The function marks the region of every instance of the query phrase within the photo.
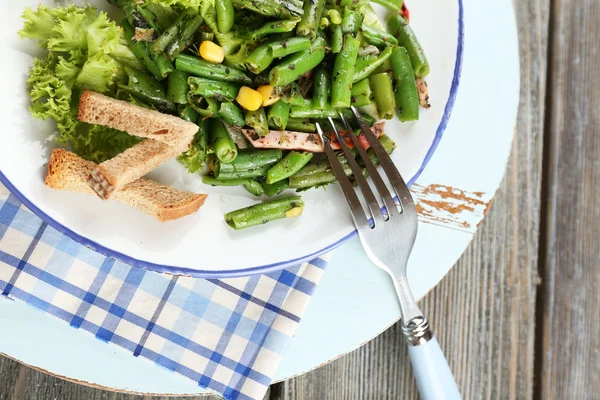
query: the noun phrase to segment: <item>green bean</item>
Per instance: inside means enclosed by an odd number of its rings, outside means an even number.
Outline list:
[[[239,91],[239,87],[237,85],[226,82],[213,80],[191,76],[188,78],[188,82],[191,92],[202,97],[213,98],[219,101],[226,101],[224,100],[234,101]]]
[[[332,29],[331,40],[331,51],[334,53],[338,53],[342,50],[344,40],[344,36],[341,25],[334,25]]]
[[[324,8],[325,0],[308,0],[304,2],[304,12],[300,21],[297,26],[296,33],[300,36],[305,36],[312,40],[315,38],[318,30],[321,17]]]
[[[311,106],[292,106],[290,116],[296,118],[326,118],[330,117],[335,118],[338,116],[338,112],[328,103],[323,109],[316,109]]]
[[[330,91],[331,78],[327,66],[320,66],[316,71],[314,75],[312,106],[316,108],[322,109],[326,107]]]
[[[260,1],[252,0],[233,0],[234,6],[239,9],[247,9],[259,14],[269,17],[292,18],[301,16],[303,12],[303,0],[264,0]]]
[[[372,55],[365,56],[361,56],[357,58],[353,80],[355,82],[367,78],[370,74],[387,60],[391,55],[392,51],[392,47],[386,47],[378,56]]]
[[[340,25],[342,22],[342,17],[338,10],[331,8],[328,12],[329,19],[331,20],[332,24],[336,25]]]
[[[385,134],[378,138],[380,142],[385,151],[390,155],[396,147],[396,144]],[[377,156],[375,152],[372,148],[367,149],[367,154],[374,165],[377,166],[380,164],[380,160]],[[357,161],[360,167],[365,167],[364,161],[361,159]],[[366,177],[369,175],[367,169],[362,173]]]
[[[398,40],[394,36],[384,31],[370,26],[363,23],[362,28],[363,37],[367,43],[381,48],[382,47],[393,45],[398,45]]]
[[[237,34],[240,39],[251,40],[259,39],[264,36],[272,34],[285,33],[292,32],[298,23],[299,19],[288,19],[290,20],[270,21],[265,23],[259,27],[247,28],[243,28],[238,30]]]
[[[300,37],[293,37],[273,42],[268,45],[271,50],[271,55],[276,58],[281,58],[310,48],[311,44],[310,40],[308,38]]]
[[[283,86],[293,82],[306,72],[316,67],[323,59],[325,55],[325,40],[318,36],[313,42],[311,48],[295,54],[288,57],[272,69],[269,75],[270,83],[274,86]]]
[[[395,112],[395,103],[394,92],[391,77],[387,72],[373,75],[369,78],[374,95],[375,102],[377,106],[379,117],[386,120],[392,119]]]
[[[278,96],[285,102],[289,104],[307,107],[311,106],[311,100],[304,98],[302,94],[302,90],[297,82],[292,82],[291,84],[283,87],[276,88]]]
[[[416,36],[406,20],[401,14],[393,14],[388,20],[388,28],[391,34],[397,37],[399,46],[405,47],[410,58],[416,78],[421,78],[426,77],[430,71],[430,66],[428,62],[423,49],[417,39]]]
[[[198,114],[192,107],[187,104],[186,105],[180,105],[179,108],[179,117],[187,121],[195,123],[198,119]],[[187,103],[187,99],[186,102]]]
[[[200,15],[196,15],[196,16],[186,23],[181,30],[179,36],[168,45],[166,52],[170,60],[174,60],[177,56],[191,44],[192,39],[194,35],[201,25],[203,21],[202,17]]]
[[[159,28],[157,32],[161,32],[167,29],[177,18],[177,13],[174,8],[163,5],[156,2],[149,3],[147,2],[139,7],[138,8],[142,14],[141,9],[145,9],[146,10],[154,15]]]
[[[329,27],[330,23],[330,20],[326,17],[322,17],[319,24],[319,29],[322,30],[323,30]]]
[[[270,46],[271,43],[266,43],[261,45],[256,48],[250,53],[246,59],[246,66],[252,73],[257,74],[267,69],[271,64],[275,60]]]
[[[390,60],[388,57],[388,59],[384,61],[381,65],[374,70],[373,73],[391,72],[392,69]]]
[[[238,179],[218,179],[213,176],[207,175],[202,177],[202,183],[212,186],[238,186],[245,185],[249,179],[244,178]]]
[[[278,149],[264,149],[262,150],[256,150],[244,152],[239,152],[237,157],[232,163],[224,164],[217,161],[215,165],[215,171],[219,169],[219,172],[238,172],[248,170],[252,170],[275,164],[282,159],[282,151]]]
[[[149,49],[148,42],[139,41],[135,42],[131,39],[135,36],[135,31],[131,24],[127,20],[123,20],[121,24],[124,30],[124,35],[130,48],[136,57],[145,68],[153,75],[158,79],[162,79],[162,74],[155,62],[152,58],[150,54]]]
[[[221,103],[218,114],[226,123],[232,126],[241,127],[245,126],[245,121],[244,116],[240,108],[236,106],[233,102],[229,101],[225,101]]]
[[[419,119],[419,98],[416,84],[415,77],[410,58],[406,49],[402,47],[397,47],[394,50],[390,59],[392,64],[393,78],[396,84],[395,98],[399,121],[411,121]]]
[[[160,52],[164,52],[168,45],[176,38],[186,22],[195,16],[195,12],[190,8],[184,10],[170,26],[152,43],[152,47],[155,51]]]
[[[165,54],[157,53],[151,48],[149,43],[147,43],[149,50],[150,55],[157,65],[160,76],[156,79],[163,79],[167,77],[174,69],[173,65],[171,61]]]
[[[238,153],[237,149],[226,128],[221,121],[216,121],[211,124],[211,145],[218,160],[224,163],[230,163],[234,161]]]
[[[310,120],[306,118],[297,118],[289,117],[287,127],[286,129],[290,131],[304,132],[311,133],[316,132],[316,125],[310,122]]]
[[[196,57],[185,54],[181,54],[176,58],[175,65],[177,69],[187,72],[193,75],[215,80],[232,82],[246,84],[251,84],[253,81],[240,70],[220,64],[211,63]]]
[[[187,93],[189,90],[188,80],[189,74],[178,70],[177,70],[170,73],[168,77],[167,97],[171,102],[179,104],[187,104]]]
[[[269,184],[264,181],[261,182],[265,194],[269,197],[271,197],[277,195],[281,193],[285,190],[289,188],[289,179],[284,179],[272,184]]]
[[[143,6],[139,6],[135,9],[139,14],[146,22],[150,28],[154,29],[155,34],[160,34],[163,30],[159,20],[155,14],[150,10]]]
[[[246,124],[254,129],[257,135],[261,136],[265,136],[269,134],[268,121],[263,107],[262,107],[255,111],[245,111],[245,120]]]
[[[379,4],[389,9],[390,10],[398,12],[401,8],[403,3],[403,0],[373,0],[374,2]]]
[[[268,184],[272,184],[281,180],[288,178],[296,173],[310,161],[314,154],[309,152],[290,151],[283,159],[269,169],[266,181]]]
[[[244,184],[244,188],[250,193],[254,195],[259,197],[266,193],[262,185],[257,181],[253,179],[248,179]]]
[[[265,202],[230,212],[225,215],[225,220],[228,225],[237,230],[270,222],[279,219],[295,217],[300,215],[304,208],[304,203],[299,196],[293,196]]]
[[[219,0],[215,2],[216,13],[217,15],[217,23],[218,29],[220,33],[228,33],[232,28],[234,24],[235,10],[233,6],[232,0]]]
[[[245,179],[262,177],[266,176],[270,166],[268,165],[254,169],[245,170],[229,171],[225,171],[215,170],[214,174],[216,178],[225,180],[236,179]]]
[[[356,62],[360,43],[359,41],[350,36],[347,36],[343,47],[340,53],[336,56],[333,71],[333,75],[331,89],[331,105],[335,108],[346,108],[350,107],[351,101],[351,90]]]
[[[285,130],[288,123],[291,105],[281,100],[279,100],[271,106],[268,111],[268,123],[269,127],[273,127],[277,129]]]
[[[357,129],[360,129],[360,126],[356,120],[354,115],[350,109],[342,109],[341,112],[345,119],[349,122],[351,126]],[[376,120],[377,119],[372,116],[359,111],[359,113],[365,122],[367,126],[371,127],[375,124]]]
[[[152,77],[136,69],[126,67],[125,70],[128,76],[128,85],[119,85],[119,87],[145,102],[154,106],[160,111],[172,113],[176,113],[176,108],[175,104],[169,101],[165,90],[161,83]]]
[[[364,79],[360,81],[353,84],[351,93],[352,95],[351,103],[356,107],[360,107],[365,106],[373,102],[373,95],[370,84],[368,79]]]
[[[349,34],[353,35],[358,32],[362,24],[364,16],[358,11],[353,10],[348,7],[345,7],[343,12],[343,16],[341,25],[343,33],[346,35]]]
[[[219,109],[219,103],[215,99],[208,97],[199,96],[195,95],[190,91],[188,94],[188,104],[203,118],[211,118],[215,117],[218,113]]]

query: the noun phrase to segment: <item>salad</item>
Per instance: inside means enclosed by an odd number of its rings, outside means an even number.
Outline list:
[[[335,181],[316,130],[316,123],[330,127],[329,118],[344,131],[338,116],[348,113],[351,105],[358,108],[386,150],[391,153],[396,145],[384,132],[383,120],[415,121],[419,119],[420,107],[429,108],[426,78],[430,70],[425,54],[409,24],[409,12],[401,0],[376,0],[391,11],[385,25],[366,0],[107,0],[123,12],[120,20],[111,20],[106,13],[89,6],[45,6],[24,10],[21,37],[34,40],[48,52],[45,57],[35,59],[28,81],[32,115],[37,118],[55,120],[57,128],[56,141],[83,159],[97,163],[109,160],[140,142],[140,138],[106,126],[80,122],[77,116],[79,97],[85,91],[92,91],[195,123],[198,129],[190,148],[176,158],[191,173],[202,172],[204,184],[219,186],[242,186],[255,196],[274,196],[288,189],[300,191],[323,186]],[[359,142],[368,148],[368,140],[359,136]],[[358,129],[341,135],[361,134]]]

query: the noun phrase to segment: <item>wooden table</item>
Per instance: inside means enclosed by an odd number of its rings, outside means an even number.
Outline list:
[[[454,269],[422,302],[424,310],[436,323],[438,335],[465,399],[507,399],[511,398],[576,399],[598,398],[600,390],[600,315],[598,304],[600,294],[600,2],[596,0],[515,0],[520,39],[522,89],[517,133],[506,177],[484,222],[475,239]],[[418,399],[400,329],[397,324],[376,339],[343,358],[303,376],[273,386],[267,398],[289,400],[312,399]],[[29,400],[136,399],[141,396],[115,393],[71,383],[31,369],[5,358],[0,360],[0,399]]]

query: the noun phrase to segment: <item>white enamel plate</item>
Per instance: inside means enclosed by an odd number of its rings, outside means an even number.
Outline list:
[[[45,166],[54,143],[48,139],[54,132],[53,123],[39,121],[31,117],[28,110],[29,100],[26,91],[26,79],[33,57],[40,52],[31,41],[20,39],[16,32],[21,28],[20,16],[26,6],[35,6],[40,1],[7,2],[7,9],[0,16],[0,27],[3,39],[0,50],[10,62],[3,67],[4,89],[0,94],[0,113],[3,123],[0,151],[0,180],[34,212],[55,228],[91,248],[128,263],[160,272],[182,273],[205,277],[221,277],[265,272],[297,264],[330,250],[352,237],[355,232],[345,201],[337,185],[301,193],[306,205],[304,214],[299,218],[279,221],[241,231],[234,231],[224,222],[223,215],[227,212],[256,203],[256,199],[240,188],[211,187],[202,184],[200,176],[190,174],[174,160],[150,174],[157,181],[180,189],[208,193],[208,200],[198,213],[176,221],[162,223],[123,205],[82,195],[52,190],[44,186]],[[460,1],[430,0],[411,2],[411,24],[426,52],[432,71],[427,79],[432,106],[430,110],[422,110],[419,122],[402,124],[396,120],[387,122],[385,131],[398,145],[392,157],[404,177],[412,184],[424,169],[443,135],[458,90],[462,56],[463,28]],[[102,9],[110,8],[105,0],[90,2]],[[379,7],[380,16],[385,16],[386,11]],[[450,137],[443,140],[456,140]]]

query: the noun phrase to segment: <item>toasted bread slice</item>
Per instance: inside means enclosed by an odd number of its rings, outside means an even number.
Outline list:
[[[119,154],[113,158],[98,165],[93,168],[88,178],[88,183],[101,199],[108,200],[114,191],[137,179],[142,177],[163,163],[182,153],[188,147],[176,147],[170,146],[162,142],[151,139],[146,139]]]
[[[124,101],[114,99],[92,91],[86,90],[80,96],[78,115],[79,120],[86,123],[103,125],[126,132],[134,136],[153,139],[175,147],[182,143],[190,143],[199,128],[196,124],[184,120],[180,118],[144,108]]]
[[[112,198],[117,201],[137,209],[163,222],[178,219],[196,212],[205,202],[207,195],[188,192],[177,190],[148,179],[137,179],[116,191]],[[49,160],[45,184],[52,188],[90,195],[95,195],[94,191],[87,182],[87,178],[95,167],[95,163],[82,159],[73,153],[62,149],[54,149]]]

